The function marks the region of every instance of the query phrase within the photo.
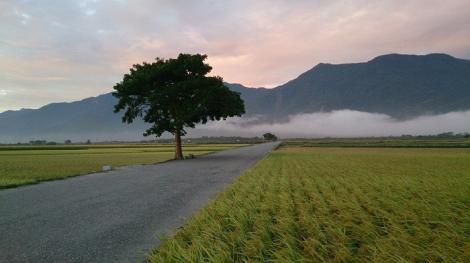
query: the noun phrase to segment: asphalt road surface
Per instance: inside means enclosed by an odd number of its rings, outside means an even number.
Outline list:
[[[142,261],[150,250],[158,244],[159,237],[169,233],[182,225],[189,216],[202,207],[238,175],[261,159],[277,144],[275,142],[224,151],[184,161],[174,161],[153,165],[130,166],[105,173],[99,173],[62,180],[45,182],[39,184],[10,189],[0,190],[0,262],[135,262]]]

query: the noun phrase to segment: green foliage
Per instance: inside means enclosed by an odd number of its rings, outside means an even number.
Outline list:
[[[31,140],[29,143],[32,145],[43,145],[47,144],[47,141],[45,140]]]
[[[198,54],[194,55],[186,54],[181,54],[175,59],[165,59],[157,58],[155,62],[151,63],[136,64],[130,69],[130,73],[125,75],[123,81],[115,85],[113,95],[120,100],[115,107],[115,112],[124,110],[123,122],[131,123],[136,117],[142,117],[144,121],[153,125],[143,134],[160,136],[165,132],[185,134],[185,127],[194,128],[197,123],[205,123],[209,120],[218,120],[233,116],[240,116],[245,112],[244,105],[239,93],[231,91],[224,85],[221,77],[206,77],[212,68],[204,62],[208,56]]]
[[[316,148],[282,148],[273,153],[239,178],[235,183],[227,188],[217,199],[196,215],[172,237],[164,240],[160,247],[149,256],[149,262],[467,262],[464,254],[469,242],[468,229],[470,222],[469,206],[470,194],[470,149]]]
[[[171,159],[174,148],[174,144],[153,145],[151,144],[116,144],[112,145],[60,145],[52,146],[48,145],[40,146],[0,146],[0,188],[7,188],[25,184],[37,183],[41,181],[57,179],[100,171],[103,165],[110,165],[114,167],[136,164],[147,164],[154,163]],[[209,145],[195,144],[185,146],[185,150],[190,154],[198,155],[221,150],[228,149],[235,147],[244,146],[239,144],[213,144]]]
[[[276,141],[278,140],[277,136],[271,133],[267,133],[263,134],[264,141],[265,140],[272,141]]]

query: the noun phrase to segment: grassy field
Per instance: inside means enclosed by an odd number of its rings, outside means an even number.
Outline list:
[[[141,144],[114,144],[112,145],[68,145],[46,146],[0,146],[0,188],[6,188],[43,181],[90,173],[94,171],[100,171],[104,165],[110,165],[114,167],[136,164],[149,164],[168,160],[173,158],[174,146],[169,144],[163,145]],[[198,155],[231,148],[243,146],[239,144],[211,144],[205,145],[189,144],[183,147],[184,155],[191,154]]]
[[[149,257],[149,262],[470,262],[470,149],[358,148],[281,147],[241,176],[212,202],[193,217],[171,237],[163,240],[161,245]]]

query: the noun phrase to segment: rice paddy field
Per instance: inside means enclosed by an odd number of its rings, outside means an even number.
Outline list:
[[[370,148],[300,147],[287,144],[272,153],[240,177],[206,207],[190,219],[185,226],[179,229],[170,237],[162,240],[161,244],[148,258],[148,262],[470,262],[470,148]]]
[[[8,188],[26,184],[36,183],[41,181],[65,178],[67,177],[86,174],[101,170],[103,165],[109,165],[113,168],[121,166],[140,164],[148,164],[166,161],[173,158],[174,150],[174,146],[170,144],[114,144],[110,145],[67,145],[45,146],[0,146],[0,188]],[[183,147],[183,151],[185,155],[191,154],[198,155],[243,146],[242,144],[188,144]]]

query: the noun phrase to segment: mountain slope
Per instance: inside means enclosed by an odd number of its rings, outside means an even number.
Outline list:
[[[275,120],[291,114],[346,109],[387,114],[396,118],[409,118],[427,114],[436,114],[468,109],[470,108],[470,61],[455,58],[442,54],[433,54],[422,56],[393,54],[378,57],[366,63],[346,64],[335,65],[329,64],[320,64],[291,81],[274,89],[267,99],[272,106],[272,115]]]
[[[470,61],[456,58],[443,54],[432,54],[421,56],[392,54],[377,57],[365,63],[343,64],[319,64],[293,80],[273,89],[247,88],[239,84],[225,84],[231,89],[240,93],[246,105],[247,112],[246,116],[260,116],[260,121],[283,121],[293,114],[346,109],[386,114],[398,119],[404,119],[424,115],[430,115],[470,109]],[[110,93],[70,103],[53,103],[36,110],[7,111],[0,114],[0,141],[10,141],[36,139],[42,138],[60,140],[67,138],[90,139],[94,140],[134,138],[141,135],[146,126],[142,121],[132,125],[122,124],[119,114],[111,112],[116,101]]]
[[[64,140],[68,138],[73,139],[79,139],[83,140],[88,138],[93,140],[117,139],[136,132],[142,133],[143,122],[138,122],[132,125],[125,125],[121,123],[121,115],[113,113],[113,107],[117,100],[109,93],[103,95],[69,103],[55,103],[49,104],[36,110],[29,109],[17,111],[9,111],[0,114],[0,141],[25,141],[35,139]]]

